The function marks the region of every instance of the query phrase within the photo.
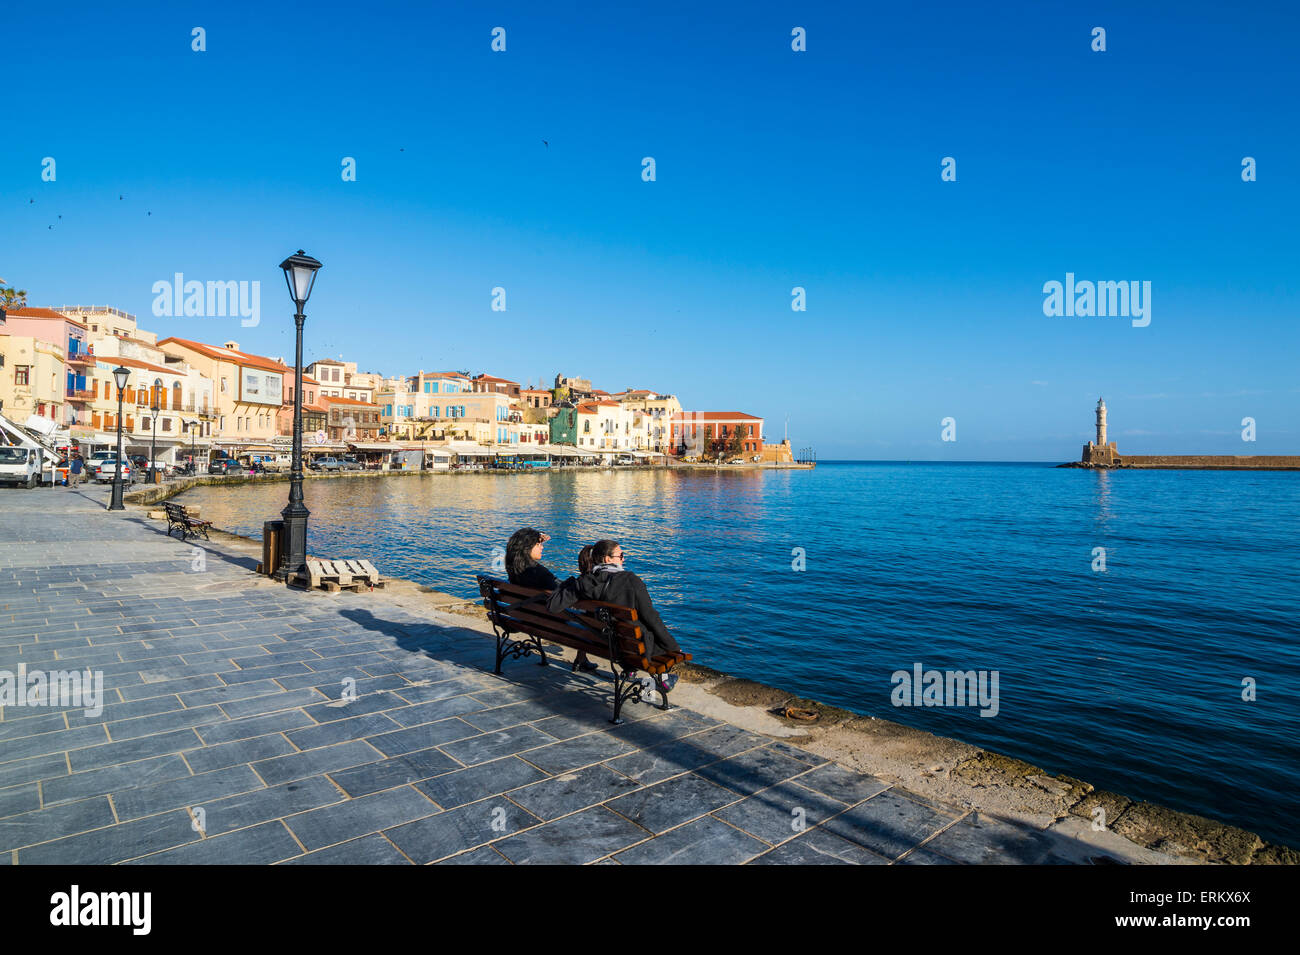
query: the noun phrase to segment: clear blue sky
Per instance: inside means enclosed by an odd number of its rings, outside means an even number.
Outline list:
[[[1121,451],[1300,452],[1297,57],[1300,16],[1294,3],[707,4],[655,3],[321,4],[284,8],[248,3],[12,4],[5,14],[4,147],[0,151],[0,275],[29,291],[31,304],[101,303],[133,311],[149,329],[291,357],[293,321],[278,262],[300,246],[325,263],[308,308],[307,351],[392,375],[459,367],[532,382],[562,370],[611,391],[638,386],[677,393],[688,409],[751,411],[826,458],[1061,460],[1077,458],[1098,395],[1105,395]],[[151,286],[178,271],[188,279],[262,282],[262,324],[242,329],[237,319],[153,318]],[[1086,279],[1151,281],[1152,320],[1044,317],[1042,285],[1069,272]],[[957,443],[940,443],[940,419],[957,418]],[[1243,416],[1259,422],[1254,446],[1239,440]],[[790,289],[807,288],[808,311],[791,312]],[[807,28],[807,53],[790,51],[793,26]],[[1241,182],[1242,157],[1258,160],[1258,182]],[[957,159],[957,182],[939,181],[943,156]],[[641,157],[656,158],[657,182],[641,181]],[[1107,29],[1107,52],[1090,50],[1092,27]],[[492,287],[507,289],[507,312],[490,310]],[[489,50],[494,26],[507,29],[506,53]],[[357,182],[341,181],[342,157],[357,159]],[[56,158],[57,181],[40,181],[44,156]],[[207,52],[191,51],[192,27],[205,28]]]

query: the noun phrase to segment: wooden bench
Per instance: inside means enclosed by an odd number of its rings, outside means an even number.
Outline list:
[[[620,715],[624,702],[629,699],[640,702],[647,686],[631,676],[639,670],[656,677],[666,674],[676,665],[691,659],[691,654],[682,652],[661,654],[651,659],[646,657],[645,642],[635,609],[598,601],[583,601],[556,615],[545,608],[550,591],[517,586],[499,579],[477,575],[478,585],[496,636],[496,673],[500,675],[505,657],[517,658],[539,653],[542,667],[548,664],[543,639],[609,661],[614,675],[613,724],[622,723]],[[663,693],[659,709],[669,709],[667,694]],[[524,640],[511,639],[512,634],[524,635]]]
[[[181,540],[191,537],[197,538],[201,535],[205,540],[209,540],[208,529],[213,522],[190,517],[185,506],[171,502],[163,502],[169,527],[167,533],[169,537],[173,530],[179,530],[181,534]]]

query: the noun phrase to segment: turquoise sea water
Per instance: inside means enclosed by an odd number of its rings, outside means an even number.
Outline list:
[[[1300,472],[1175,471],[1088,472],[1045,465],[827,462],[812,472],[597,471],[581,473],[430,475],[383,480],[307,482],[310,550],[333,556],[369,556],[388,575],[411,578],[449,592],[475,596],[474,573],[490,571],[494,552],[518,526],[531,525],[552,535],[543,560],[561,578],[573,571],[579,546],[603,536],[620,539],[665,619],[698,663],[823,701],[987,747],[1119,792],[1230,822],[1296,847],[1300,840],[1300,655],[1296,607],[1300,604]],[[894,706],[892,673],[924,669],[998,671],[998,712],[983,718],[977,706]],[[255,537],[285,503],[287,484],[201,489],[186,493],[219,526]],[[1254,681],[1256,699],[1243,701],[1243,680]],[[1105,548],[1105,570],[1099,568],[1095,548]]]

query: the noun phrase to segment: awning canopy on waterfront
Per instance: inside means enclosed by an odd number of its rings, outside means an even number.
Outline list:
[[[408,450],[404,446],[392,443],[376,442],[363,442],[361,443],[349,443],[348,446],[357,450],[372,451],[386,451],[390,452]],[[414,448],[409,448],[409,450],[417,450]]]
[[[493,449],[479,445],[473,442],[463,441],[450,441],[446,446],[446,450],[459,456],[494,456],[496,453]]]

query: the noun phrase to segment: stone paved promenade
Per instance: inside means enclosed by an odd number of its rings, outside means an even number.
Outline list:
[[[820,863],[1081,862],[1099,854],[1074,840],[933,802],[786,744],[683,708],[628,707],[625,726],[608,724],[607,675],[579,676],[529,660],[507,663],[504,678],[491,674],[492,644],[460,618],[405,609],[380,593],[329,595],[289,591],[255,575],[246,545],[180,543],[139,508],[109,514],[103,488],[0,490],[0,671],[90,669],[104,674],[103,713],[43,706],[6,706],[0,714],[0,863],[672,863]]]

